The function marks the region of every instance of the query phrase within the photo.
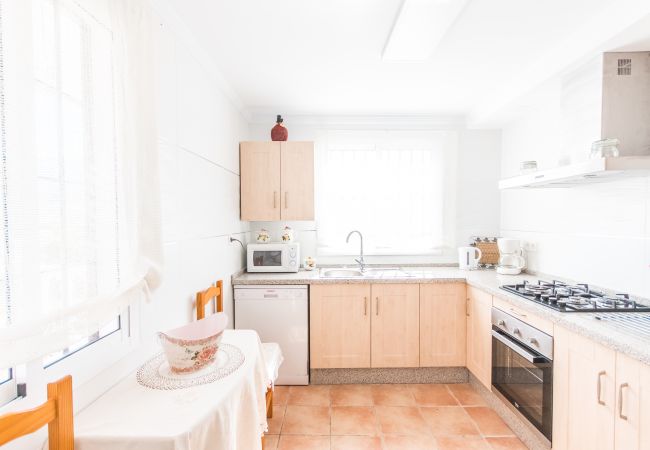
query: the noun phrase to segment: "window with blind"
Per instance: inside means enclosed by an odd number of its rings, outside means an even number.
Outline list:
[[[428,255],[439,254],[452,242],[453,200],[449,187],[455,177],[453,160],[457,149],[457,136],[455,132],[436,131],[330,131],[317,142],[317,234],[319,254],[328,255],[347,254],[351,248],[344,243],[349,230],[359,230],[364,234],[365,253],[372,255]]]
[[[122,206],[118,172],[119,164],[116,143],[115,97],[112,60],[112,35],[111,30],[74,0],[31,0],[32,42],[31,87],[23,88],[31,94],[30,123],[31,146],[27,148],[3,141],[3,170],[5,194],[2,199],[4,218],[2,301],[5,325],[34,313],[52,314],[81,303],[102,293],[114,291],[120,283],[120,249],[124,238],[120,225]],[[90,336],[79,336],[78,342],[45,357],[43,362],[46,366],[120,329],[120,320],[118,316]],[[7,134],[19,134],[16,124],[20,116],[15,105],[9,107]],[[10,377],[11,371],[0,372],[0,380]]]
[[[34,22],[34,104],[37,163],[37,186],[36,198],[39,236],[38,243],[39,278],[43,310],[56,310],[118,287],[120,275],[120,209],[115,138],[113,75],[110,30],[75,2],[51,0],[33,0]],[[45,358],[47,365],[119,329],[120,323],[117,317],[101,330],[71,346]]]

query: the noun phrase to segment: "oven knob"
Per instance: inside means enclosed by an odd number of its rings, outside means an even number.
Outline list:
[[[517,328],[516,327],[513,331],[514,334],[521,335],[521,331]]]
[[[503,320],[499,320],[498,322],[498,326],[500,326],[505,327],[506,325],[505,321]]]
[[[537,340],[538,339],[532,338],[530,338],[529,341],[530,344],[537,346],[539,346],[539,344]]]
[[[296,265],[296,261],[295,260],[291,260],[289,264],[292,266],[295,266]]]

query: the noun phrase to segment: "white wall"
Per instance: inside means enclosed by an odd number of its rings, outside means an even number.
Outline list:
[[[158,316],[156,325],[159,329],[184,323],[195,317],[192,308],[195,293],[218,279],[224,279],[224,309],[232,318],[232,295],[230,276],[244,266],[244,252],[239,244],[229,242],[230,235],[247,243],[248,223],[239,221],[239,141],[246,138],[248,131],[247,121],[220,86],[211,62],[203,58],[196,43],[186,34],[181,34],[163,21],[157,33],[158,99],[158,122],[161,160],[163,235],[166,269],[165,284],[156,295]]]
[[[602,184],[558,189],[528,189],[502,191],[501,235],[521,238],[537,249],[528,253],[529,266],[532,270],[573,279],[650,298],[650,180],[646,177]],[[521,160],[537,160],[541,169],[588,159],[592,141],[600,138],[599,118],[600,104],[600,64],[595,60],[578,71],[547,83],[523,101],[527,108],[517,119],[503,128],[502,173],[504,177],[516,175]]]
[[[74,394],[75,411],[80,410],[137,367],[158,348],[155,332],[184,324],[194,319],[193,303],[196,292],[205,288],[218,279],[223,279],[225,291],[224,309],[232,318],[232,294],[230,276],[244,267],[244,253],[239,244],[229,242],[230,235],[247,243],[249,225],[239,220],[239,169],[238,142],[246,138],[248,131],[247,121],[231,98],[209,59],[202,56],[201,51],[187,30],[159,3],[158,26],[155,32],[159,140],[165,265],[162,285],[155,293],[152,303],[134,306],[132,317],[141,337],[134,339],[132,352],[114,366],[102,369],[103,340],[72,356],[67,362],[78,360],[83,377],[75,377]],[[26,399],[10,403],[9,408],[25,409],[43,400],[45,392],[45,383],[63,375],[56,364],[46,370],[40,387],[28,386],[29,395]],[[9,444],[7,450],[40,449],[46,434],[46,428],[32,435]],[[83,384],[82,378],[91,379]]]
[[[497,236],[499,229],[500,200],[497,186],[500,164],[501,132],[492,130],[466,130],[460,122],[418,117],[333,117],[287,116],[284,123],[288,128],[290,140],[301,140],[316,141],[318,136],[327,130],[354,129],[453,129],[459,131],[459,150],[457,156],[457,175],[455,187],[449,194],[455,196],[455,245],[442,256],[366,256],[366,262],[374,263],[457,263],[456,246],[467,245],[472,235]],[[318,256],[316,250],[317,223],[313,221],[287,223],[295,230],[295,238],[301,245],[302,256],[314,256],[319,264],[353,264],[355,256]],[[269,140],[275,117],[270,115],[267,122],[262,122],[256,117],[250,127],[250,139],[255,140]],[[273,240],[278,240],[285,222],[252,222],[249,228],[254,231],[264,227],[271,232]],[[358,253],[359,243],[356,237],[348,245],[352,254]],[[341,236],[342,244],[346,236]]]

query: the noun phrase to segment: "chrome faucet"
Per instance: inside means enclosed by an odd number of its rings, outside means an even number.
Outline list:
[[[365,265],[363,250],[363,237],[361,232],[356,230],[352,230],[348,235],[346,239],[346,243],[349,243],[349,240],[351,236],[355,233],[359,234],[360,240],[360,254],[359,258],[354,260],[359,264],[360,271],[363,272],[365,269]]]

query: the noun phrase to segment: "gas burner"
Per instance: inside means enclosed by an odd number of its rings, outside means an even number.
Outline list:
[[[524,286],[524,290],[536,293],[540,293],[544,292],[544,293],[549,291],[553,288],[551,286],[539,285],[525,284]]]
[[[502,289],[529,300],[561,312],[650,312],[650,306],[639,305],[626,294],[607,295],[601,292],[593,290],[586,284],[569,284],[556,280],[550,281],[538,280],[536,284],[525,281],[521,284],[500,286]]]
[[[591,304],[591,302],[585,298],[580,296],[570,296],[564,300],[566,304],[575,305],[586,305]]]

